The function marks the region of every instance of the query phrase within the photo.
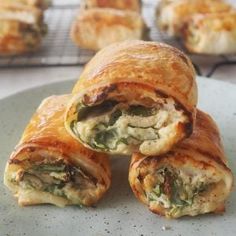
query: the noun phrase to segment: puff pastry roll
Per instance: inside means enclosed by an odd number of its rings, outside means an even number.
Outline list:
[[[224,13],[199,15],[195,15],[190,18],[183,29],[183,35],[184,43],[187,49],[191,52],[197,53],[212,54],[229,54],[236,53],[236,11],[231,11],[233,12]]]
[[[108,153],[129,155],[136,151],[149,155],[154,155],[167,152],[172,146],[191,134],[195,117],[195,108],[197,101],[197,92],[194,69],[189,59],[180,51],[168,45],[150,42],[132,40],[111,45],[98,52],[95,56],[86,66],[73,90],[74,96],[68,106],[66,115],[65,126],[72,136],[81,142],[86,146],[97,151]]]
[[[1,0],[1,3],[12,4],[21,4],[31,6],[37,7],[41,9],[47,9],[51,2],[50,0]]]
[[[124,11],[115,9],[107,8],[92,8],[94,9],[82,10],[73,24],[71,30],[71,38],[76,45],[82,48],[97,50],[101,49],[110,44],[121,41],[132,39],[142,39],[145,37],[145,33],[147,33],[147,28],[143,19],[140,14],[130,11]]]
[[[103,0],[82,0],[81,4],[83,9],[84,8],[87,9],[96,7],[101,8],[113,8],[123,10],[131,10],[139,12],[141,11],[141,0]]]
[[[190,16],[197,13],[201,13],[204,14],[208,13],[229,12],[232,8],[231,6],[222,0],[189,0],[167,1],[165,0],[164,3],[160,3],[157,9],[157,24],[161,30],[165,31],[168,35],[173,36],[181,36],[181,29]]]
[[[26,128],[20,141],[11,156],[6,166],[4,177],[4,183],[15,195],[18,199],[18,204],[22,206],[28,205],[48,203],[62,207],[66,205],[81,205],[90,206],[96,203],[104,194],[110,186],[111,175],[108,157],[106,155],[97,153],[87,149],[80,144],[67,133],[64,127],[63,121],[66,105],[69,99],[70,95],[63,95],[61,96],[53,96],[45,99],[39,107]]]
[[[191,137],[185,140],[175,147],[169,152],[163,155],[157,156],[144,156],[137,153],[133,154],[130,166],[129,175],[129,181],[132,189],[137,198],[147,205],[152,212],[171,218],[177,218],[186,215],[194,216],[200,214],[215,212],[215,213],[224,211],[224,204],[231,191],[233,182],[233,177],[231,171],[227,166],[226,160],[218,129],[216,125],[210,116],[198,110],[197,112],[196,125]]]
[[[34,51],[38,49],[41,43],[43,37],[46,32],[47,27],[43,22],[43,16],[42,11],[37,8],[27,6],[17,5],[9,5],[0,3],[0,55],[16,55]]]

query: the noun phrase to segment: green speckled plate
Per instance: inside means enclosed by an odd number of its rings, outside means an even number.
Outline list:
[[[20,236],[26,235],[30,236],[67,235],[80,235],[84,236],[93,235],[99,236],[106,235],[123,235],[127,236],[138,235],[155,235],[182,236],[187,235],[206,236],[215,235],[236,236],[236,194],[233,192],[227,203],[227,210],[225,214],[221,216],[209,215],[194,217],[196,218],[185,217],[178,220],[167,220],[148,211],[147,208],[136,200],[129,187],[127,179],[129,162],[128,158],[112,158],[112,186],[104,199],[100,202],[96,208],[89,208],[67,207],[63,209],[48,205],[27,207],[23,208],[19,207],[12,195],[3,184],[3,173],[5,165],[13,148],[19,139],[24,128],[36,108],[44,97],[54,94],[60,94],[69,92],[73,84],[72,82],[61,82],[29,90],[4,99],[0,101],[0,149],[1,153],[0,164],[0,236]],[[198,78],[199,92],[199,107],[213,116],[220,128],[229,162],[234,174],[236,173],[236,86],[206,78]]]

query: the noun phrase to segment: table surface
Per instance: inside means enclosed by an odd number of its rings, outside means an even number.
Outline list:
[[[79,77],[79,75],[83,67],[77,66],[73,67],[66,67],[34,68],[4,69],[0,69],[0,99],[23,90],[42,85],[59,81],[68,80],[73,80]],[[220,70],[215,74],[213,78],[205,78],[208,79],[216,79],[236,84],[236,65],[231,65],[233,66],[227,67],[222,66]],[[236,1],[235,0],[228,0],[235,5]],[[153,0],[145,0],[149,2]],[[74,1],[76,0],[69,0]]]

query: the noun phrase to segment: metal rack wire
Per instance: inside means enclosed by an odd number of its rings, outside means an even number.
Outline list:
[[[94,54],[93,51],[77,48],[71,41],[69,36],[70,27],[80,5],[71,4],[69,5],[55,5],[48,9],[45,14],[45,20],[48,25],[48,33],[43,42],[41,50],[29,55],[5,58],[0,58],[0,68],[32,67],[68,66],[83,65],[89,61]],[[145,3],[143,6],[143,15],[150,29],[150,36],[153,41],[159,41],[168,43],[186,52],[192,60],[199,75],[204,75],[210,77],[223,66],[236,66],[236,56],[209,56],[189,54],[184,48],[181,41],[171,38],[161,32],[156,28],[154,20],[154,6],[150,3]]]
[[[44,39],[41,49],[37,52],[22,56],[0,58],[0,68],[8,67],[22,67],[61,66],[61,65],[65,66],[82,65],[86,63],[94,54],[94,52],[87,50],[77,48],[71,41],[69,35],[70,27],[72,22],[79,7],[78,5],[59,5],[50,7],[45,13],[45,21],[48,26],[48,33]]]

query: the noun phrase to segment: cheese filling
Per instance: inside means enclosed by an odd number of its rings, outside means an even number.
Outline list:
[[[16,175],[12,178],[11,182],[16,183],[20,186],[21,189],[27,190],[31,189],[46,192],[48,192],[52,194],[69,200],[72,204],[83,205],[83,198],[90,196],[92,197],[93,192],[96,188],[96,181],[93,177],[86,174],[78,167],[74,167],[63,163],[49,163],[45,164],[40,164],[35,165],[25,170],[18,171]]]
[[[157,148],[161,147],[176,134],[173,132],[179,123],[185,123],[188,119],[182,110],[176,110],[174,100],[169,97],[163,104],[159,104],[154,107],[150,107],[134,104],[128,105],[125,103],[108,100],[96,106],[86,106],[80,103],[77,108],[78,119],[72,121],[70,125],[73,132],[81,141],[89,146],[93,149],[103,151],[107,151],[119,154],[127,154],[127,155],[139,150],[143,153],[148,155],[158,152]]]
[[[206,213],[212,211],[216,208],[217,204],[223,202],[224,198],[224,193],[222,190],[223,186],[223,182],[220,176],[204,171],[195,172],[193,168],[191,171],[184,169],[183,170],[174,168],[170,166],[163,166],[156,171],[154,175],[150,173],[145,176],[141,182],[151,209],[165,208],[165,213],[167,217],[178,217],[184,215],[196,215],[200,213]],[[221,194],[218,192],[221,191]]]

